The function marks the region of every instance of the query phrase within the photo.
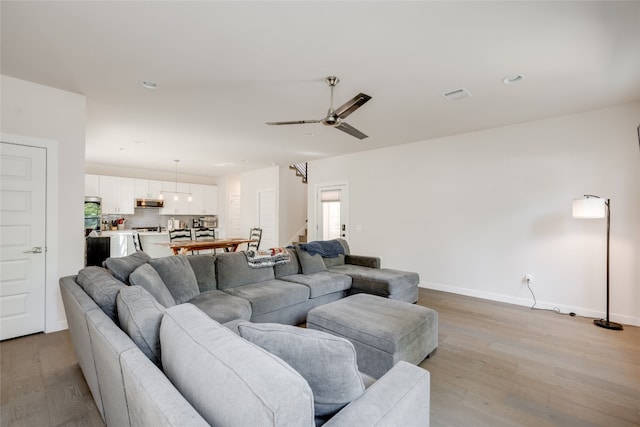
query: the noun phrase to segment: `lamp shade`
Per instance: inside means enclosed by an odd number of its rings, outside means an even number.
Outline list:
[[[605,199],[601,198],[585,198],[581,199],[573,200],[572,211],[572,216],[575,218],[606,218]]]

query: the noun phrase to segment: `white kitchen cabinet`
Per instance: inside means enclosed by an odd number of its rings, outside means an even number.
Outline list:
[[[85,196],[100,196],[100,175],[85,174]]]
[[[189,214],[189,203],[188,199],[190,191],[189,184],[164,181],[162,183],[162,188],[164,195],[164,207],[160,209],[159,213],[162,215],[185,215]]]
[[[189,207],[189,213],[193,215],[217,215],[217,186],[194,184],[190,184],[189,186],[192,194],[192,201]]]
[[[102,198],[102,214],[134,214],[134,178],[127,178],[107,176],[100,176],[99,182],[100,184],[100,195]]]
[[[162,188],[163,182],[161,181],[142,179],[134,179],[134,195],[135,199],[158,199]]]

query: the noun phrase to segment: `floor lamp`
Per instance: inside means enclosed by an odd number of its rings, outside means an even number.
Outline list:
[[[572,208],[573,218],[607,218],[607,240],[606,263],[606,319],[598,319],[594,320],[594,324],[603,328],[615,330],[622,330],[623,326],[618,323],[609,321],[609,282],[610,236],[610,199],[605,199],[592,195],[585,195],[583,199],[574,200]]]

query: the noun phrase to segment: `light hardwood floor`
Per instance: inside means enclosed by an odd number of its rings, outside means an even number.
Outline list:
[[[610,331],[593,326],[591,319],[570,316],[424,289],[420,289],[419,304],[435,309],[439,314],[439,348],[433,357],[422,362],[421,366],[431,372],[431,427],[568,426],[640,426],[640,328],[627,326],[624,331]],[[1,426],[103,426],[102,422],[73,354],[68,331],[62,331],[51,334],[39,334],[0,343]]]
[[[420,289],[419,304],[435,309],[439,314],[439,347],[433,358],[424,361],[419,365],[431,372],[431,426],[471,426],[478,427],[523,426],[602,427],[640,426],[640,328],[627,326],[624,331],[607,330],[594,326],[591,319],[576,317],[424,289]]]

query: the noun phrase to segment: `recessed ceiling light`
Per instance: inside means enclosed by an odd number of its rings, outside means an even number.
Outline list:
[[[221,163],[216,163],[212,165],[215,167],[230,167],[233,165],[230,163],[223,162]]]
[[[503,78],[502,81],[503,84],[511,84],[519,82],[523,80],[524,76],[519,74],[512,74],[514,75],[509,75]]]
[[[148,89],[156,89],[159,87],[157,83],[150,81],[141,81],[140,85]]]
[[[307,137],[313,137],[314,135],[314,133],[309,132],[304,135]]]

